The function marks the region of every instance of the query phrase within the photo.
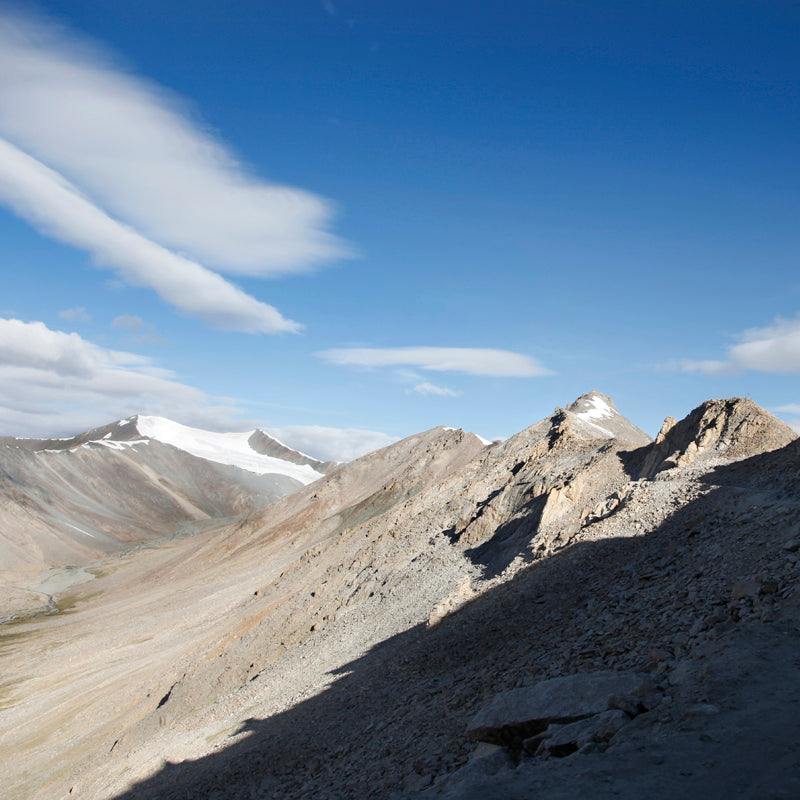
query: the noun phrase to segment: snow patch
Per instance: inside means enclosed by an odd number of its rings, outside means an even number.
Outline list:
[[[614,438],[614,434],[610,431],[596,424],[585,419],[583,421],[587,424],[603,433],[606,436],[610,438]]]
[[[145,445],[149,444],[149,439],[144,439],[125,441],[115,441],[107,440],[105,438],[88,442],[80,447],[84,447],[96,444],[116,450],[121,451],[134,446],[142,444]]]
[[[92,534],[68,522],[62,523],[83,534],[92,538],[97,538]]]
[[[617,415],[614,410],[607,404],[603,398],[597,395],[593,395],[586,399],[586,404],[590,407],[585,411],[576,413],[577,417],[586,421],[597,419],[612,418]]]
[[[304,484],[308,484],[323,476],[308,465],[298,465],[270,456],[261,454],[252,449],[248,442],[254,431],[239,433],[217,433],[189,427],[164,418],[139,415],[136,419],[136,427],[141,435],[172,446],[198,457],[217,463],[233,466],[258,474],[279,474],[293,478]]]
[[[618,416],[617,412],[600,396],[596,394],[592,394],[584,399],[582,405],[585,410],[578,412],[573,412],[575,417],[600,432],[605,436],[609,438],[614,438],[614,433],[605,428],[593,421],[594,420],[611,419]]]

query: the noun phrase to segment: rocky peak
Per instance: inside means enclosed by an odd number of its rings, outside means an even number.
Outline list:
[[[553,437],[558,437],[565,434],[570,434],[582,439],[615,439],[622,442],[639,446],[650,443],[651,438],[620,413],[610,397],[597,391],[592,391],[579,397],[565,409],[556,409],[555,415],[551,418],[553,422]]]
[[[685,466],[704,456],[722,456],[730,458],[742,458],[779,449],[798,437],[788,425],[770,414],[751,400],[742,397],[722,400],[716,399],[704,402],[678,423],[671,416],[666,419],[655,443],[645,460],[642,471],[643,477],[649,477],[660,471],[678,466]]]

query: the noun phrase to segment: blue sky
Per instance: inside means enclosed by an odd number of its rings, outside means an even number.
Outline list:
[[[666,414],[681,417],[707,397],[748,396],[794,424],[800,425],[800,296],[799,245],[800,4],[777,2],[345,2],[91,2],[44,0],[36,6],[0,5],[0,231],[3,289],[0,299],[0,434],[65,434],[141,411],[220,430],[264,426],[309,450],[342,457],[439,424],[464,427],[489,438],[508,436],[593,388],[611,395],[622,412],[654,436]]]

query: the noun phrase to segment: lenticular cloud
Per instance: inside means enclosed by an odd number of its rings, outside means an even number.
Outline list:
[[[285,318],[273,307],[255,299],[214,272],[155,243],[115,220],[89,201],[60,175],[11,145],[0,139],[0,195],[21,216],[51,236],[92,253],[98,266],[113,269],[130,284],[151,287],[167,302],[188,315],[198,317],[221,329],[252,333],[273,333],[299,330],[299,324]]]
[[[325,229],[332,213],[327,203],[316,195],[294,188],[271,184],[248,175],[226,148],[211,138],[185,114],[178,100],[158,87],[115,68],[95,47],[77,42],[47,23],[0,15],[0,135],[81,188],[98,205],[145,236],[211,266],[236,274],[267,275],[297,271],[345,253],[345,247]]]

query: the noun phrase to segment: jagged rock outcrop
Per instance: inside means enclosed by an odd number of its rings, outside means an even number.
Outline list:
[[[248,439],[248,443],[255,452],[274,457],[294,464],[310,466],[316,471],[324,474],[337,465],[337,462],[332,461],[324,462],[288,447],[260,429],[256,429]]]
[[[643,464],[641,473],[643,477],[651,477],[656,473],[663,470],[690,465],[699,459],[717,456],[736,458],[779,449],[796,438],[794,431],[785,423],[771,415],[749,399],[735,398],[727,400],[710,400],[705,402],[678,424],[671,416],[666,419],[654,445],[647,454]]]

